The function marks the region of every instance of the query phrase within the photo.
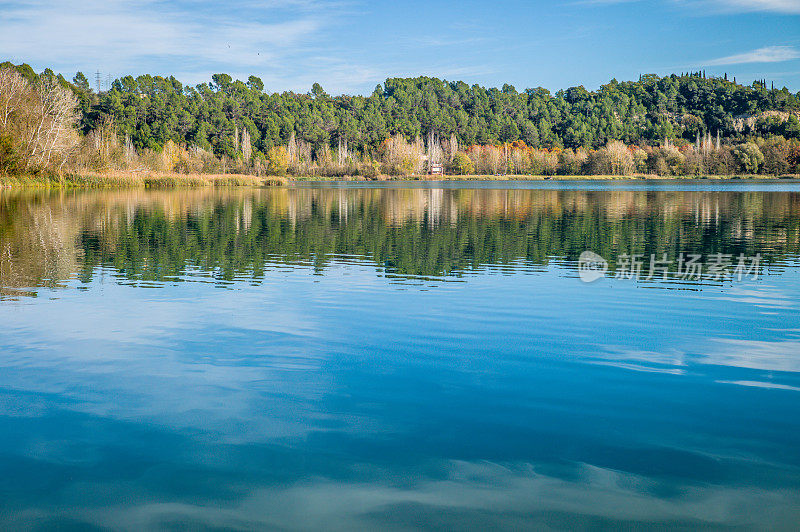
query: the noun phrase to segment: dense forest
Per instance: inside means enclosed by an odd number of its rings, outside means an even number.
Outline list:
[[[706,77],[704,72],[662,77],[647,75],[634,82],[613,80],[593,92],[578,86],[552,93],[543,87],[519,91],[507,84],[500,89],[424,77],[388,79],[368,96],[328,95],[318,83],[307,93],[269,93],[261,80],[253,75],[245,82],[217,73],[210,82],[188,87],[176,79],[147,75],[117,79],[98,94],[80,71],[71,81],[48,70],[37,75],[30,66],[2,63],[0,67],[15,70],[33,86],[48,78],[73,94],[78,104],[77,126],[84,138],[91,138],[95,150],[118,153],[117,158],[133,160],[138,153],[168,159],[169,170],[322,173],[327,169],[334,174],[381,173],[409,174],[424,173],[428,162],[444,162],[452,173],[736,173],[784,173],[797,171],[797,140],[800,136],[800,94],[769,86],[763,79],[746,86],[733,79]],[[85,153],[75,162],[80,167],[123,166]],[[592,161],[593,152],[622,142],[630,154],[606,152],[602,161]],[[688,165],[692,149],[699,160]],[[104,142],[114,146],[97,147]]]

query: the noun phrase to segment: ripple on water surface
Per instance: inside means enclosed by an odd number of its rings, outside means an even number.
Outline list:
[[[228,189],[19,193],[0,190],[0,462],[0,523],[6,528],[261,528],[320,529],[696,527],[792,528],[800,519],[800,188],[797,183],[492,183],[304,185],[272,189]],[[678,264],[693,254],[706,266],[720,257],[731,262],[722,276],[707,270],[688,278]],[[588,249],[607,261],[598,279],[587,283],[581,254]],[[759,257],[748,275],[735,276],[736,261]],[[650,261],[666,257],[666,267],[649,275]],[[632,276],[632,259],[642,260],[642,273]]]

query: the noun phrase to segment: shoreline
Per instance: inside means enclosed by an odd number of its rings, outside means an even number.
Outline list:
[[[755,174],[729,175],[667,176],[641,174],[624,176],[617,175],[455,175],[433,176],[429,175],[401,176],[384,175],[373,178],[358,176],[329,177],[323,176],[260,176],[241,174],[190,174],[158,173],[138,174],[117,172],[104,174],[96,173],[72,174],[59,177],[48,177],[26,176],[20,177],[0,176],[0,189],[31,188],[57,188],[80,189],[105,188],[154,188],[243,187],[289,186],[296,183],[319,182],[361,182],[365,183],[388,182],[448,182],[493,181],[497,182],[528,181],[697,181],[703,180],[722,181],[783,181],[800,179],[800,174],[791,174],[778,176]]]

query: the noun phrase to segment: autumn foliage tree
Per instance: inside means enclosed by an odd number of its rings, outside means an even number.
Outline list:
[[[455,174],[461,175],[465,175],[474,173],[475,169],[471,159],[464,152],[456,152],[454,155],[450,165],[450,171]]]

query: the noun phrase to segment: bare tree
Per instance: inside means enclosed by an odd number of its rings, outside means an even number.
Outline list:
[[[350,155],[349,152],[348,142],[347,138],[340,135],[338,139],[337,160],[337,164],[342,167],[346,162]]]
[[[0,128],[5,131],[9,126],[9,121],[15,114],[19,112],[24,102],[29,96],[30,89],[26,80],[17,72],[9,68],[0,68]]]
[[[246,163],[250,161],[252,154],[251,137],[249,132],[247,128],[243,128],[241,134],[241,149],[243,157]]]
[[[287,145],[287,152],[289,164],[294,164],[297,160],[298,150],[295,133],[292,131],[289,139]]]
[[[51,76],[44,76],[34,84],[29,83],[17,73],[10,69],[0,69],[0,132],[10,138],[20,159],[19,171],[55,170],[59,172],[79,142],[76,128],[79,118],[76,99],[71,92],[60,85],[57,79]]]
[[[496,146],[492,145],[484,146],[484,155],[486,167],[488,171],[487,173],[494,174],[500,173],[503,158],[501,150]]]
[[[452,161],[456,154],[459,150],[459,145],[458,140],[454,132],[446,143],[446,147],[445,151],[449,162],[453,162]]]
[[[131,166],[135,163],[136,159],[136,152],[132,141],[129,135],[126,134],[125,138],[124,149],[124,161],[127,166]]]
[[[422,140],[418,137],[411,143],[407,142],[403,135],[398,134],[386,140],[385,145],[384,162],[388,164],[391,173],[395,173],[405,175],[413,175],[423,173],[425,162],[425,148]]]
[[[437,133],[432,129],[428,131],[427,146],[427,155],[429,166],[433,164],[441,164],[443,161],[443,150]]]
[[[599,151],[605,151],[605,155],[612,174],[617,175],[629,175],[633,173],[634,167],[633,153],[621,141],[615,140],[608,143],[606,147]]]

